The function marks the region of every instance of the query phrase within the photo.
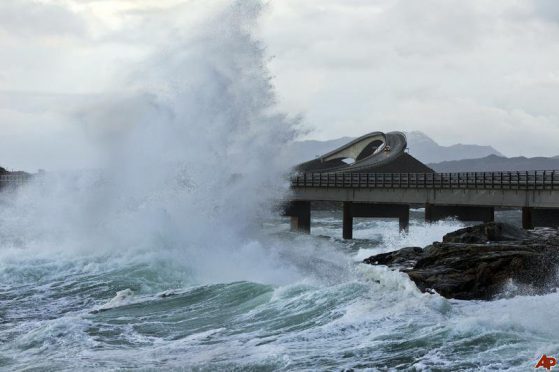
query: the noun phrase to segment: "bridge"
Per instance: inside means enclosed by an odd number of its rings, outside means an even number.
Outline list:
[[[6,188],[12,187],[16,187],[24,184],[30,180],[32,176],[33,175],[27,174],[15,173],[17,174],[4,174],[0,175],[0,190]]]
[[[559,226],[559,171],[437,173],[407,153],[407,141],[405,135],[399,132],[384,133],[371,132],[317,158],[297,166],[291,180],[291,194],[284,208],[284,215],[291,217],[292,230],[310,233],[311,202],[340,202],[343,210],[343,237],[350,240],[353,235],[353,217],[399,218],[400,230],[407,230],[409,225],[409,212],[411,207],[425,207],[425,220],[431,222],[450,217],[460,220],[489,222],[494,220],[496,208],[517,208],[522,210],[522,223],[524,228],[529,229],[539,226]]]
[[[353,218],[398,218],[401,231],[409,228],[410,208],[425,207],[425,221],[432,222],[451,217],[459,220],[488,222],[495,220],[495,208],[514,208],[522,210],[522,226],[528,230],[539,226],[559,227],[559,170],[523,172],[484,172],[436,173],[420,163],[419,169],[426,169],[432,172],[383,173],[377,172],[353,172],[354,166],[335,163],[335,170],[327,168],[332,160],[327,160],[321,172],[297,172],[290,179],[291,191],[283,209],[283,215],[291,217],[292,230],[310,233],[311,223],[311,207],[313,202],[337,202],[343,208],[343,237],[350,240],[353,236]],[[364,158],[358,162],[359,170],[377,170],[392,166],[399,161],[398,167],[417,167],[416,160],[394,155],[379,152],[378,148],[371,148],[371,157],[381,156],[381,160]],[[0,175],[0,190],[19,186],[29,181],[34,176],[24,173]],[[360,144],[362,153],[369,145]],[[335,159],[335,153],[328,153],[329,157]],[[344,146],[345,155],[351,152]],[[353,156],[357,158],[362,155],[355,152]],[[367,163],[375,166],[367,168]]]
[[[291,192],[289,201],[283,213],[292,219],[292,229],[310,233],[311,202],[322,201],[341,202],[343,207],[343,237],[351,240],[353,218],[362,217],[399,218],[401,230],[408,229],[410,207],[425,207],[425,220],[431,222],[450,217],[465,221],[493,221],[495,208],[517,208],[522,210],[523,227],[529,229],[539,226],[559,227],[559,171],[547,171],[521,172],[499,172],[431,173],[304,173],[294,175],[291,179]]]

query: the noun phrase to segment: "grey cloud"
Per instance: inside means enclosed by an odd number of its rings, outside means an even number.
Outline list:
[[[316,129],[306,137],[322,139],[359,135],[370,130],[421,130],[445,145],[461,142],[473,142],[494,146],[507,155],[557,155],[559,112],[555,97],[559,94],[559,30],[555,22],[556,0],[484,1],[427,0],[414,2],[399,0],[272,0],[256,27],[270,57],[270,66],[282,111],[291,114],[303,113],[305,126]],[[88,94],[78,99],[75,92],[109,92],[107,100],[113,101],[111,90],[133,88],[131,81],[121,81],[136,71],[132,81],[145,81],[145,70],[156,76],[162,65],[173,66],[173,75],[159,79],[188,90],[180,76],[199,74],[197,68],[182,63],[181,54],[196,53],[196,48],[206,45],[207,40],[199,39],[198,44],[184,45],[176,41],[199,32],[198,25],[221,4],[199,0],[154,6],[155,2],[119,13],[121,24],[115,29],[105,29],[92,41],[83,34],[86,23],[96,17],[86,11],[76,15],[61,5],[0,0],[0,41],[4,54],[1,60],[0,83],[3,89],[70,92],[67,96],[53,97],[19,96],[11,91],[0,95],[1,155],[17,164],[18,158],[10,158],[5,146],[46,148],[61,159],[60,151],[39,142],[41,137],[54,141],[52,133],[66,134],[69,143],[83,144],[75,128],[60,117],[76,108],[76,102],[94,109],[104,101]],[[106,121],[103,116],[84,115],[76,117],[90,137],[112,135],[112,127],[94,133],[92,122]],[[36,42],[45,36],[75,35],[80,37],[59,47]],[[121,107],[150,107],[149,99],[136,97],[140,102],[115,99]],[[537,131],[546,138],[538,147],[523,142]],[[5,43],[5,35],[26,38],[25,43]],[[163,51],[153,60],[145,57],[155,50]],[[150,116],[149,112],[138,110],[137,116]],[[9,11],[20,18],[8,19]]]
[[[84,35],[86,28],[84,19],[67,8],[61,5],[50,3],[41,3],[33,1],[23,0],[3,0],[0,4],[0,30],[12,36],[34,37],[53,36]]]
[[[391,32],[396,38],[395,49],[402,55],[422,54],[427,55],[439,54],[451,52],[461,52],[474,48],[480,41],[481,35],[490,32],[492,26],[491,21],[484,13],[467,2],[456,0],[443,1],[435,0],[426,0],[419,2],[400,1],[387,9],[387,23],[391,25]]]
[[[298,1],[287,0],[275,5],[279,10],[270,14],[263,25],[264,38],[274,58],[271,65],[283,107],[304,113],[307,125],[316,129],[307,138],[325,139],[346,136],[356,136],[371,130],[421,130],[446,145],[466,140],[495,146],[508,155],[555,155],[559,152],[553,144],[559,139],[559,109],[553,100],[559,92],[557,68],[559,61],[558,33],[545,25],[546,21],[528,15],[534,10],[530,1],[452,1],[428,0],[419,2],[399,1],[383,1],[369,2],[370,6],[358,9],[341,1],[307,2],[301,7]],[[542,146],[521,145],[534,131],[540,131],[551,139]]]
[[[533,0],[534,2],[535,13],[540,17],[546,20],[553,22],[559,23],[559,2],[555,0]]]

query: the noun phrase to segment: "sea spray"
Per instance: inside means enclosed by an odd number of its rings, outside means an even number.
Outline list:
[[[77,117],[106,153],[107,161],[100,171],[43,175],[35,183],[4,199],[11,207],[0,212],[6,221],[0,227],[0,236],[20,246],[39,245],[38,249],[61,251],[141,253],[155,256],[169,254],[180,257],[192,269],[217,273],[234,272],[228,265],[233,262],[245,272],[250,272],[254,263],[261,265],[268,253],[257,239],[262,219],[269,214],[273,202],[280,200],[287,188],[284,176],[288,169],[282,161],[282,150],[295,134],[296,122],[277,112],[271,78],[265,64],[264,47],[251,35],[263,6],[259,1],[237,1],[214,13],[203,23],[159,47],[147,61],[121,81],[128,83],[121,96],[82,109]]]

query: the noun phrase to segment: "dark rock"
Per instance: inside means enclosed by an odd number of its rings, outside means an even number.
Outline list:
[[[410,268],[414,266],[417,262],[423,253],[423,249],[419,247],[408,247],[399,250],[387,253],[380,254],[369,258],[364,260],[365,263],[376,265],[387,265],[400,268]]]
[[[482,243],[496,241],[516,241],[530,239],[531,235],[524,230],[508,224],[492,222],[465,228],[445,235],[443,238],[443,243]]]
[[[422,250],[418,248],[405,248],[399,251],[381,254],[365,259],[365,263],[376,265],[384,265],[398,269],[408,274],[421,291],[428,292],[434,290],[444,297],[468,300],[476,299],[490,300],[502,293],[505,286],[510,283],[532,294],[549,293],[559,287],[557,272],[559,265],[559,235],[556,230],[553,234],[548,233],[544,235],[530,234],[508,225],[489,223],[460,230],[446,235],[442,243],[435,243]]]

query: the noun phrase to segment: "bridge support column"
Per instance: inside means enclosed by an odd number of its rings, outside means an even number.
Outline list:
[[[343,232],[343,239],[353,239],[353,203],[351,202],[343,202],[343,228],[342,226]]]
[[[522,210],[522,227],[525,229],[529,230],[534,228],[533,217],[533,208],[527,207],[523,207]]]
[[[428,222],[433,222],[447,218],[454,217],[461,221],[469,221],[494,222],[494,207],[460,206],[436,205],[426,204],[425,209],[425,220]]]
[[[559,209],[552,209],[534,208],[526,207],[522,209],[522,214],[523,228],[528,229],[532,229],[535,227],[551,227],[555,228],[559,227]]]
[[[409,232],[409,206],[407,209],[407,213],[404,212],[399,218],[399,226],[400,232]]]
[[[311,203],[308,201],[291,201],[284,207],[283,216],[291,216],[291,231],[305,233],[310,235],[311,221]]]

